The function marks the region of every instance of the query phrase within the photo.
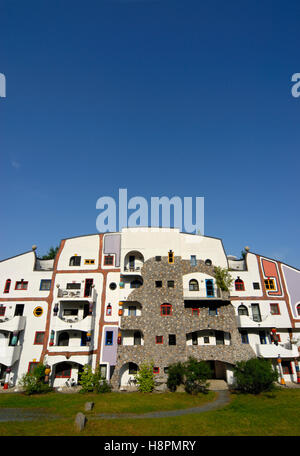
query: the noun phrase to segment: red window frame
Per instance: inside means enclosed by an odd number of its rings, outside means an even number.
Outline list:
[[[35,366],[36,366],[40,363],[36,362],[29,362],[28,367],[28,373],[33,372]]]
[[[160,372],[160,368],[158,367],[153,367],[153,374],[159,374]]]
[[[114,264],[114,256],[112,255],[105,255],[104,258],[104,265],[107,266],[113,266]]]
[[[196,315],[199,316],[199,308],[192,308],[192,315]]]
[[[5,285],[4,289],[4,293],[9,293],[11,284],[11,279],[7,279]]]
[[[43,331],[36,331],[35,335],[34,344],[35,345],[42,345],[44,341],[45,332]],[[38,342],[37,339],[39,335],[40,335],[43,334],[43,338],[42,342]]]
[[[158,344],[163,344],[163,336],[155,336],[155,343]],[[157,340],[162,340],[160,341]]]
[[[172,305],[170,304],[163,304],[160,306],[161,310],[161,316],[168,316],[172,315]]]
[[[238,291],[245,291],[245,288],[243,280],[239,278],[238,277],[235,281],[235,290]]]
[[[279,304],[277,303],[270,303],[270,311],[271,315],[280,315],[280,311]],[[274,311],[274,306],[276,310],[277,309],[278,310],[274,312],[273,309]]]
[[[15,290],[27,290],[28,286],[28,281],[24,281],[23,280],[19,281],[16,281],[15,288]],[[20,283],[21,287],[19,289],[18,286]]]
[[[4,306],[0,306],[0,315],[2,318],[5,314],[6,307]]]
[[[70,365],[68,365],[68,369],[64,369],[61,371],[59,372],[63,372],[62,375],[58,375],[56,371],[55,374],[55,378],[70,378],[71,376],[72,366]],[[67,365],[67,363],[64,363],[63,361],[63,363]]]

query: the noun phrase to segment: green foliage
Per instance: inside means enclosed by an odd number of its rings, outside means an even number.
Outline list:
[[[238,362],[234,370],[234,374],[237,382],[237,387],[241,392],[254,394],[258,394],[265,391],[271,391],[274,387],[274,382],[278,380],[278,373],[273,368],[270,360],[262,358],[252,358],[251,360]]]
[[[233,279],[226,268],[219,267],[215,267],[214,272],[215,270],[216,285],[223,291],[229,291],[229,289],[233,281]]]
[[[175,392],[177,387],[178,386],[184,383],[184,367],[182,363],[179,362],[168,366],[168,372],[167,387],[171,390],[169,391]]]
[[[209,365],[204,361],[198,361],[194,358],[190,357],[189,360],[184,363],[180,363],[180,362],[170,365],[168,369],[168,375],[167,386],[172,392],[176,391],[177,386],[183,384],[186,392],[190,394],[196,394],[200,392],[206,393],[208,389],[209,384],[207,381],[211,376],[211,371]]]
[[[137,380],[138,390],[141,392],[152,392],[155,386],[155,383],[153,371],[154,364],[152,362],[150,363],[144,363],[140,365],[139,370],[137,374],[135,374],[136,382]]]
[[[99,366],[93,373],[91,366],[86,364],[84,367],[82,372],[80,376],[79,383],[82,387],[80,391],[82,393],[94,392],[97,393],[105,393],[111,391],[111,385],[107,382],[105,378],[102,378]]]
[[[59,249],[59,246],[58,246],[55,248],[52,247],[54,246],[51,246],[47,254],[41,257],[43,258],[40,259],[45,260],[55,259],[57,253]]]
[[[26,395],[38,394],[47,393],[53,389],[44,381],[45,377],[45,371],[46,367],[43,363],[39,363],[34,369],[33,372],[29,372],[23,375],[19,381],[19,385],[23,390]]]

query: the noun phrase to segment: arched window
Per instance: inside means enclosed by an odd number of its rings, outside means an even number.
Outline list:
[[[163,304],[159,307],[161,307],[161,316],[172,315],[172,305],[170,304]]]
[[[248,310],[246,306],[242,305],[241,304],[238,308],[238,315],[247,315],[248,317],[249,313],[248,315]]]
[[[111,316],[112,314],[112,307],[109,303],[106,308],[106,314],[107,316]]]
[[[240,291],[244,291],[245,289],[243,280],[238,277],[235,281],[235,290]]]
[[[11,284],[11,279],[7,279],[5,285],[4,289],[4,293],[9,293]]]
[[[77,256],[72,256],[70,259],[69,266],[80,266],[81,262],[81,256],[79,256],[75,255]]]
[[[199,285],[197,280],[193,279],[192,278],[189,282],[189,290],[192,291],[199,291]]]
[[[66,362],[61,362],[56,366],[55,373],[55,378],[70,378],[71,376],[71,364]]]
[[[299,316],[300,314],[300,303],[297,307],[297,310]]]

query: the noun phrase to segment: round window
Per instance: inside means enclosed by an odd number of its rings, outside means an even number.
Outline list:
[[[43,311],[42,307],[36,307],[33,312],[34,316],[38,317],[42,315]]]
[[[205,265],[210,266],[212,265],[212,261],[210,259],[206,259],[205,261]]]
[[[112,282],[113,283],[110,283],[109,287],[111,290],[115,290],[117,287],[116,283]]]

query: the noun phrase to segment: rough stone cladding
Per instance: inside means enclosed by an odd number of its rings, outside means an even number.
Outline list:
[[[139,365],[143,362],[153,361],[155,366],[160,367],[160,373],[156,376],[157,380],[166,381],[167,377],[163,369],[173,362],[186,361],[190,355],[200,360],[216,360],[231,364],[254,357],[255,353],[249,345],[241,343],[241,338],[237,326],[234,308],[230,302],[228,293],[222,300],[218,300],[218,315],[214,316],[208,315],[208,307],[200,307],[198,316],[192,315],[191,308],[185,308],[183,290],[183,275],[195,272],[205,273],[214,277],[214,267],[205,265],[204,261],[198,260],[196,266],[192,266],[189,260],[183,260],[179,257],[175,257],[173,264],[168,264],[168,257],[161,257],[161,262],[153,258],[146,261],[141,270],[141,275],[143,279],[143,285],[130,293],[126,302],[138,302],[142,307],[140,316],[121,317],[120,329],[140,331],[144,340],[144,345],[129,346],[123,345],[118,346],[117,362],[111,382],[114,388],[118,388],[120,384],[120,370],[123,365],[129,362],[133,362]],[[199,345],[195,346],[186,344],[186,334],[203,330],[218,330],[231,333],[231,345],[212,345],[207,346]],[[160,306],[165,303],[172,304],[172,315],[161,316]],[[176,334],[176,345],[169,345],[168,338],[169,334]],[[155,336],[163,336],[163,344],[155,344]],[[174,288],[170,288],[166,285],[168,280],[174,280]],[[156,288],[155,281],[162,281],[162,288]]]

